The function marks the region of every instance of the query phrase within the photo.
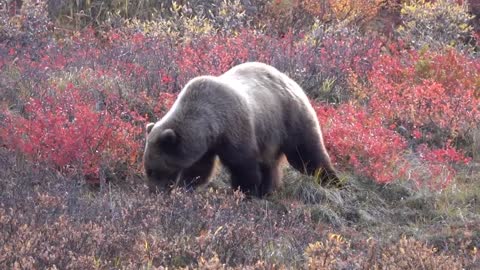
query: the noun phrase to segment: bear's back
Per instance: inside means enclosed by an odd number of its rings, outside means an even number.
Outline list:
[[[252,120],[254,123],[257,135],[261,135],[258,139],[259,143],[277,141],[280,143],[286,138],[284,132],[288,130],[295,130],[305,126],[313,127],[319,129],[315,113],[306,95],[298,84],[281,72],[275,68],[266,64],[255,62],[248,62],[234,67],[222,75],[218,77],[219,80],[230,86],[235,93],[243,97],[250,108]]]
[[[315,114],[309,102],[308,98],[300,86],[286,75],[275,68],[266,64],[257,62],[248,62],[234,67],[222,75],[217,77],[223,82],[231,87],[238,94],[242,95],[249,103],[255,113],[265,113],[279,115],[285,115],[284,119],[291,123],[297,119],[289,119],[287,118],[298,116],[304,118],[303,112],[308,117]],[[264,119],[272,118],[267,115],[259,118]]]
[[[287,76],[275,68],[266,64],[258,62],[248,62],[236,66],[226,72],[219,77],[222,81],[254,98],[273,97],[285,98],[290,100],[295,99],[302,99],[306,98],[305,94],[298,84],[297,84]]]

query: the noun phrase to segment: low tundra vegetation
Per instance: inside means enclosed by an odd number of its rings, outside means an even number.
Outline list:
[[[479,268],[480,228],[480,82],[478,7],[465,1],[316,1],[274,0],[149,1],[24,1],[0,1],[0,267],[8,269],[57,268],[92,269],[155,269],[159,268],[210,269],[474,269]],[[274,66],[297,81],[307,93],[321,122],[327,148],[346,186],[341,190],[321,188],[316,178],[301,175],[285,166],[284,186],[267,200],[246,199],[241,193],[228,189],[228,178],[221,168],[209,185],[193,193],[177,190],[171,194],[155,196],[148,193],[143,183],[141,157],[143,152],[145,123],[159,119],[172,105],[180,89],[193,77],[206,74],[219,75],[233,66],[246,61],[260,61]]]

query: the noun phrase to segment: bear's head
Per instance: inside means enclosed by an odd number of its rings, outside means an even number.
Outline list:
[[[201,157],[203,150],[199,148],[197,143],[192,145],[189,141],[187,134],[182,134],[181,130],[170,127],[165,127],[161,125],[157,126],[153,123],[149,123],[146,128],[146,141],[145,150],[143,158],[144,168],[149,189],[153,192],[160,191],[169,191],[172,187],[177,185],[180,181],[182,171],[190,166]]]

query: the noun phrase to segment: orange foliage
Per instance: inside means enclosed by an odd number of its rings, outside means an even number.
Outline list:
[[[385,2],[384,0],[327,0],[330,7],[332,18],[341,21],[351,21],[362,22],[369,21],[376,16],[378,12]]]

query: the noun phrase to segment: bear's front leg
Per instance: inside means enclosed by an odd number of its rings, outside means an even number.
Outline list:
[[[279,185],[280,184],[282,175],[280,166],[279,165],[280,159],[278,158],[277,160],[272,163],[274,164],[262,163],[260,165],[260,169],[262,177],[262,181],[260,191],[260,197],[271,194]]]
[[[182,171],[180,178],[181,182],[179,184],[189,189],[193,189],[197,187],[207,183],[214,169],[215,161],[215,154],[213,151],[209,151],[199,160],[190,167]]]
[[[257,160],[257,156],[256,151],[248,148],[248,144],[244,144],[243,147],[235,147],[231,145],[225,145],[221,147],[221,151],[219,151],[219,156],[221,161],[229,171],[231,175],[231,185],[233,189],[239,189],[246,194],[260,197],[263,195],[261,190],[262,178],[259,164]]]
[[[249,160],[245,160],[243,163],[235,164],[229,166],[227,165],[231,174],[231,184],[233,189],[239,189],[247,195],[250,195],[260,197],[264,195],[261,187],[262,181],[259,164],[257,162]]]

